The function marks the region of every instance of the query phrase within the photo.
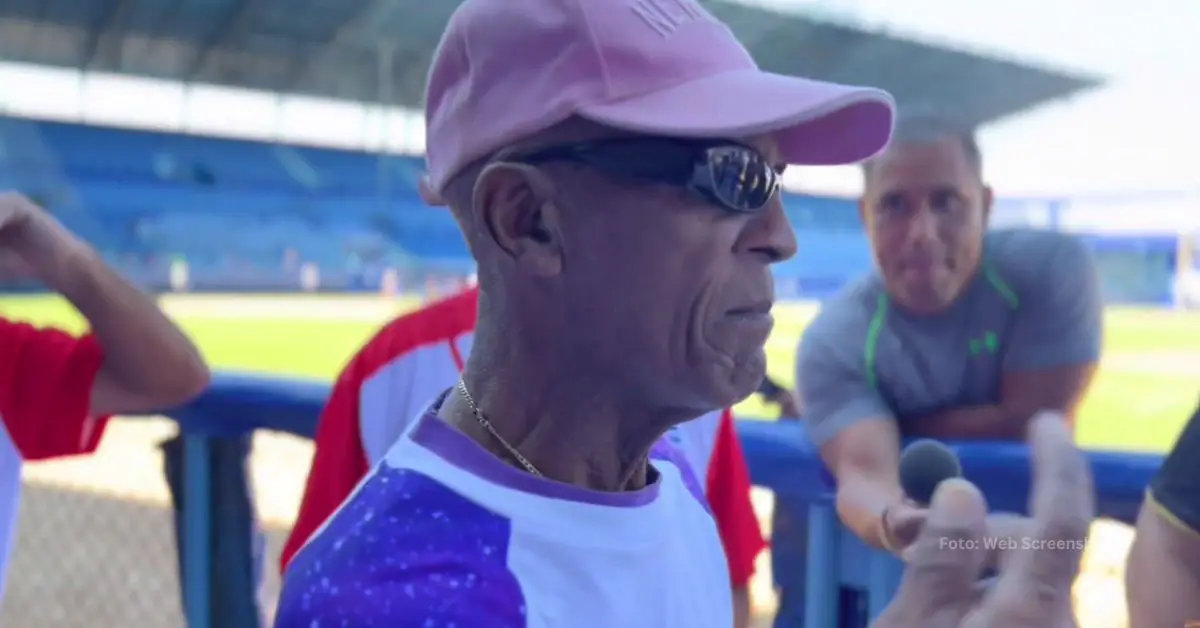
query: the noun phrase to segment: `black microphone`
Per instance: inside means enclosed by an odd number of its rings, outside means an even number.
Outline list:
[[[957,455],[945,445],[938,441],[930,439],[921,439],[913,442],[905,448],[901,455],[899,463],[899,475],[900,483],[907,497],[921,506],[928,506],[938,485],[944,480],[962,476],[962,467]]]

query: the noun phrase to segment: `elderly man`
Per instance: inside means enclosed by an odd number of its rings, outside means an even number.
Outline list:
[[[797,244],[779,199],[779,173],[789,164],[837,164],[865,159],[884,147],[892,126],[892,100],[882,92],[762,73],[725,25],[690,0],[467,0],[454,14],[432,61],[427,97],[429,190],[449,204],[479,264],[479,313],[473,345],[461,378],[407,432],[293,560],[286,574],[276,625],[634,628],[728,628],[732,623],[729,574],[719,535],[693,471],[663,436],[671,427],[739,401],[756,390],[765,374],[764,345],[773,325],[771,264],[792,256]]]
[[[97,447],[109,414],[147,411],[176,405],[199,393],[208,384],[209,372],[195,347],[150,299],[115,274],[88,245],[77,238],[45,211],[20,195],[0,193],[0,252],[18,259],[21,266],[68,300],[90,324],[93,333],[78,338],[55,329],[42,329],[0,318],[0,457],[0,586],[14,536],[17,507],[21,489],[22,462],[89,453]]]
[[[315,439],[315,453],[300,511],[280,558],[284,570],[298,550],[332,514],[433,399],[458,381],[473,342],[478,310],[478,290],[474,288],[406,314],[389,323],[359,351],[342,372],[325,407]],[[704,485],[705,498],[716,523],[729,565],[737,628],[749,626],[751,610],[749,584],[754,571],[755,558],[766,545],[751,502],[749,472],[729,409],[724,409],[675,427],[669,436]],[[764,386],[759,391],[798,415],[790,391]]]
[[[1198,407],[1165,460],[1147,493],[1136,526],[1136,534],[1126,565],[1126,592],[1132,628],[1167,626],[1200,627],[1200,407]]]
[[[1034,411],[1053,408],[1070,417],[1093,377],[1101,346],[1102,305],[1092,260],[1085,246],[1069,234],[1024,229],[987,231],[993,193],[983,180],[980,153],[971,133],[942,118],[925,116],[899,119],[894,139],[887,150],[866,164],[860,209],[879,271],[848,287],[824,306],[801,340],[797,366],[807,425],[829,469],[837,478],[837,509],[844,523],[870,545],[899,553],[914,540],[926,513],[905,498],[897,477],[901,435],[945,439],[1021,440]]]

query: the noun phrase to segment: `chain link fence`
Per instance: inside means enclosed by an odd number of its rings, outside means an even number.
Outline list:
[[[164,419],[126,419],[112,422],[99,451],[93,456],[26,465],[19,530],[0,613],[0,626],[7,628],[186,628],[182,617],[173,516],[159,444],[175,434],[175,423]],[[269,553],[262,598],[264,608],[273,609],[280,590],[275,565],[301,496],[311,457],[311,443],[288,435],[257,434],[251,465],[258,509],[268,531]]]

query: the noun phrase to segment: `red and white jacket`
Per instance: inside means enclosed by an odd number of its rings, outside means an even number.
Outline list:
[[[92,336],[77,338],[54,329],[39,329],[25,323],[16,323],[0,318],[0,594],[3,590],[4,574],[14,541],[21,489],[21,468],[24,462],[92,452],[99,442],[108,417],[92,417],[90,410],[92,388],[104,358],[102,348]]]
[[[353,358],[341,374],[321,418],[316,438],[316,450],[300,511],[282,555],[281,566],[284,570],[297,551],[351,493],[372,466],[381,459],[403,432],[410,420],[423,412],[432,401],[458,379],[471,346],[477,315],[477,290],[471,290],[433,304],[392,321]],[[726,550],[734,586],[741,589],[753,574],[755,559],[765,544],[751,503],[749,473],[729,410],[710,414],[676,428],[670,436],[687,457],[698,477],[707,478],[707,496]]]

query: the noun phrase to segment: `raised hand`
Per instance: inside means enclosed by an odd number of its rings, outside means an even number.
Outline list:
[[[1031,501],[1032,516],[1023,527],[1028,531],[1003,562],[1001,573],[993,586],[982,590],[977,583],[989,557],[985,537],[988,533],[987,504],[977,488],[962,479],[944,481],[935,494],[926,523],[908,554],[908,566],[898,594],[872,628],[1055,628],[1074,625],[1070,590],[1079,571],[1086,537],[1095,514],[1092,479],[1086,457],[1074,446],[1072,436],[1062,415],[1042,412],[1031,423],[1029,441],[1032,451],[1034,477]]]
[[[52,216],[27,198],[18,193],[0,193],[0,266],[10,277],[31,274],[41,279],[53,288],[60,288],[64,274],[71,270],[71,265],[88,247],[66,229]]]

